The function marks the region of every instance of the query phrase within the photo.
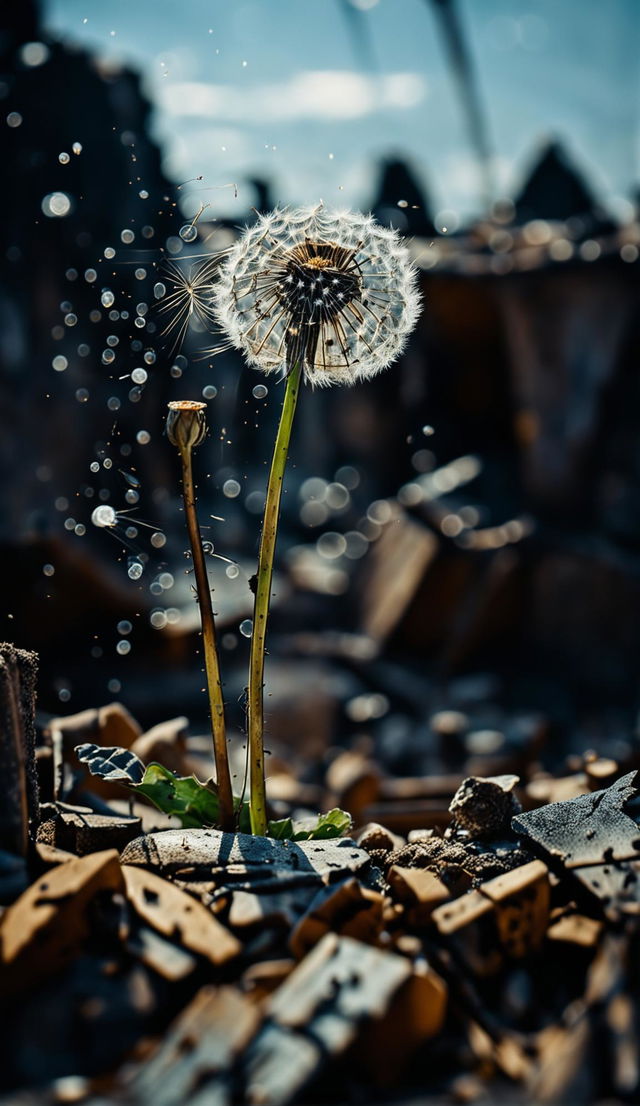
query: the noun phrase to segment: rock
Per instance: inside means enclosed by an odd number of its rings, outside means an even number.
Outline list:
[[[157,762],[179,775],[188,775],[192,770],[187,757],[186,739],[188,731],[188,720],[184,715],[162,722],[135,739],[130,750],[146,765],[152,762]]]
[[[241,944],[217,919],[204,905],[166,880],[142,868],[123,863],[122,870],[127,898],[136,912],[146,924],[164,936],[178,942],[182,949],[206,959],[216,966],[224,964],[238,956],[241,950]]]
[[[240,888],[256,892],[269,892],[297,885],[317,885],[334,882],[357,873],[366,874],[370,864],[369,855],[348,839],[322,841],[286,842],[243,834],[232,834],[210,829],[189,829],[185,830],[169,830],[140,837],[129,843],[122,853],[122,863],[145,867],[165,877],[206,882],[221,887]]]
[[[234,988],[228,987],[215,988],[207,986],[201,990],[173,1024],[154,1053],[133,1071],[127,1080],[126,1099],[142,1106],[183,1106],[187,1103],[205,1102],[213,1106],[230,1106],[232,1099],[231,1071],[238,1055],[246,1046],[260,1023],[261,1015],[256,1005]]]
[[[430,921],[433,910],[451,898],[448,888],[433,871],[420,868],[404,868],[394,865],[388,870],[387,877],[393,897],[407,908],[407,923],[412,926],[422,926]]]
[[[350,878],[339,884],[321,889],[312,900],[305,915],[299,921],[290,937],[289,946],[296,959],[302,959],[319,941],[326,934],[331,932],[350,937],[365,943],[376,944],[383,926],[383,910],[384,900],[382,895],[363,886],[357,878]]]
[[[550,890],[547,867],[539,861],[534,861],[484,883],[478,888],[452,901],[439,906],[433,911],[432,918],[440,933],[456,950],[468,967],[480,977],[493,974],[501,967],[504,957],[516,959],[524,957],[539,947],[545,935],[549,916]]]
[[[97,814],[86,808],[61,804],[49,804],[41,809],[46,820],[41,823],[37,832],[37,842],[81,856],[111,848],[119,851],[130,841],[137,837],[141,832],[142,824],[140,818],[123,815],[109,815]]]
[[[122,891],[124,885],[116,850],[111,850],[68,861],[51,870],[33,884],[5,913],[0,921],[0,994],[11,995],[27,990],[36,983],[57,971],[76,955],[90,930],[89,907],[95,896],[102,892]]]
[[[512,829],[527,841],[528,845],[553,863],[569,870],[589,893],[598,899],[607,916],[615,922],[624,914],[636,916],[640,910],[640,827],[631,813],[631,804],[640,800],[638,772],[630,772],[608,788],[561,802],[554,803],[515,817],[512,822]]]
[[[464,780],[458,789],[449,807],[456,826],[467,831],[471,837],[482,839],[496,837],[509,828],[512,816],[520,811],[521,807],[512,790],[519,781],[517,776],[507,775],[487,778],[471,777]]]
[[[343,1055],[356,1039],[366,1023],[378,1024],[379,1033],[368,1046],[363,1042],[362,1061],[370,1070],[377,1071],[377,1055],[390,1041],[390,1050],[397,1044],[396,1070],[418,1045],[438,1031],[443,1021],[446,1002],[446,987],[431,970],[413,991],[414,968],[408,959],[367,945],[348,937],[327,934],[301,962],[264,1005],[265,1021],[242,1059],[246,1082],[243,1101],[252,1105],[284,1106],[298,1100],[300,1092],[332,1058]]]

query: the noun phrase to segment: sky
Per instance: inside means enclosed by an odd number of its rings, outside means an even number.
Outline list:
[[[481,184],[460,100],[449,69],[440,30],[430,0],[102,0],[44,0],[49,32],[137,68],[143,76],[145,90],[155,106],[153,132],[163,148],[165,172],[177,183],[204,177],[185,197],[185,214],[190,218],[200,201],[209,202],[212,216],[240,216],[255,200],[249,177],[268,177],[275,201],[345,205],[367,208],[375,197],[379,159],[399,155],[408,160],[428,192],[436,224],[451,228],[482,211]],[[621,218],[630,213],[629,199],[638,185],[638,100],[640,4],[637,0],[459,0],[458,6],[475,65],[492,151],[496,198],[513,194],[546,137],[564,140],[574,161],[587,171],[598,194]],[[347,8],[359,16],[368,50],[355,43]]]

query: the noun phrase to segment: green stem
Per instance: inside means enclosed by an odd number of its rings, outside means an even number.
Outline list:
[[[211,595],[201,534],[197,517],[192,465],[192,449],[188,446],[180,449],[183,480],[183,497],[201,618],[203,648],[211,722],[218,793],[220,808],[220,825],[223,830],[232,831],[234,827],[233,798],[227,749],[224,707]]]
[[[283,481],[292,427],[301,380],[301,365],[298,361],[288,375],[280,420],[276,438],[268,482],[259,554],[250,658],[248,700],[248,736],[250,763],[250,817],[252,834],[265,836],[267,829],[267,818],[263,739],[264,727],[264,706],[263,699],[265,650],[274,558]]]

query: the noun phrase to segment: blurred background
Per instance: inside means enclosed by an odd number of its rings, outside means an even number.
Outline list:
[[[638,377],[638,4],[623,0],[352,0],[244,2],[24,0],[0,13],[0,572],[2,637],[40,653],[42,713],[69,713],[119,697],[147,725],[182,712],[204,729],[206,716],[176,459],[162,434],[167,400],[204,397],[209,403],[210,438],[197,454],[200,505],[214,583],[230,717],[241,733],[254,573],[265,479],[283,389],[244,367],[236,355],[206,355],[217,339],[194,329],[176,349],[162,312],[169,261],[185,271],[233,241],[237,229],[277,203],[325,203],[369,210],[404,234],[420,272],[426,309],[404,358],[381,378],[352,390],[306,391],[300,406],[285,496],[267,678],[271,751],[326,764],[342,749],[403,774],[467,765],[480,770],[509,770],[595,749],[627,764],[637,758],[638,668],[640,653],[640,383]]]

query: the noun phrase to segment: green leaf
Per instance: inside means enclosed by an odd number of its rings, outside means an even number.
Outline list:
[[[178,777],[158,763],[152,763],[147,766],[141,783],[129,785],[131,789],[145,796],[161,811],[179,818],[184,828],[197,828],[217,825],[219,818],[219,803],[214,783],[203,784],[193,776],[187,777]]]
[[[326,813],[318,816],[317,824],[310,834],[309,839],[319,840],[343,837],[348,835],[352,826],[352,821],[350,815],[339,808],[334,808]]]
[[[293,822],[290,818],[268,822],[268,835],[278,840],[302,841],[307,840],[325,840],[347,836],[351,828],[351,819],[348,813],[335,807],[329,812]]]
[[[277,840],[294,840],[294,826],[291,818],[268,821],[268,836]]]

